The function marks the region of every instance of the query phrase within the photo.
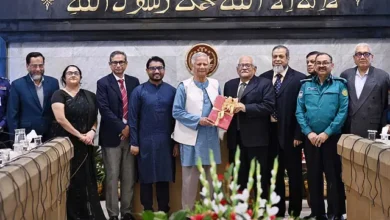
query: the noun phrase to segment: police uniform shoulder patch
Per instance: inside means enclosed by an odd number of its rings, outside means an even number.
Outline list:
[[[301,90],[298,95],[298,98],[302,98],[303,96],[303,91]]]
[[[342,92],[343,97],[344,96],[348,96],[348,92],[347,89],[343,89]]]

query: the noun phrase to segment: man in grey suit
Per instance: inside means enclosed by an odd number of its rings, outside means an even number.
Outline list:
[[[386,125],[386,111],[388,104],[388,91],[390,82],[388,73],[371,65],[374,56],[369,45],[364,43],[360,43],[355,48],[355,53],[353,56],[356,67],[345,70],[340,76],[348,81],[349,103],[349,111],[347,120],[344,129],[345,129],[344,133],[352,133],[366,138],[368,134],[367,130],[376,130],[380,133],[382,127]]]

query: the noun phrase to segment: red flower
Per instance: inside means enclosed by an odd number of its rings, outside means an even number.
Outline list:
[[[275,220],[276,218],[276,216],[274,215],[272,216],[270,216],[270,218],[271,220]]]
[[[242,194],[243,191],[241,190],[237,190],[237,194]]]
[[[230,218],[231,220],[235,220],[236,218],[236,214],[233,212],[230,213]]]
[[[192,220],[203,220],[204,219],[204,215],[202,214],[198,214],[194,216],[191,216],[190,219]]]
[[[218,214],[214,212],[211,214],[211,219],[213,220],[217,220],[218,218]]]
[[[226,199],[222,199],[220,202],[221,205],[225,206],[227,204],[227,200]]]
[[[252,217],[253,216],[253,212],[252,209],[248,209],[247,212],[248,215]]]
[[[223,181],[224,179],[224,175],[222,174],[218,174],[218,179],[219,181]]]

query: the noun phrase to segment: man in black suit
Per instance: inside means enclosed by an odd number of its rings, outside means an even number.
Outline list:
[[[235,114],[227,132],[229,153],[229,163],[234,162],[234,155],[238,144],[241,152],[240,157],[241,162],[238,181],[242,189],[246,188],[249,172],[250,162],[254,157],[261,163],[261,175],[264,177],[267,171],[266,165],[267,165],[269,137],[270,116],[273,111],[275,102],[275,95],[271,81],[267,79],[255,77],[257,67],[254,65],[252,57],[248,56],[242,56],[239,60],[237,71],[240,78],[232,79],[226,83],[224,89],[224,95],[239,99],[239,103],[235,110]],[[263,197],[265,196],[268,182],[265,178],[262,178]]]
[[[376,130],[380,133],[383,126],[387,124],[388,93],[389,87],[389,74],[383,70],[370,65],[374,57],[369,44],[361,43],[356,46],[354,55],[353,56],[356,66],[356,67],[348,69],[341,73],[341,77],[348,81],[349,105],[348,117],[345,124],[344,133],[349,133],[358,135],[367,138],[368,134],[367,130]]]
[[[261,78],[265,78],[272,80],[276,97],[276,107],[270,118],[267,119],[271,121],[270,143],[268,150],[270,155],[268,165],[269,169],[277,155],[279,164],[276,183],[276,193],[282,198],[278,204],[279,211],[276,217],[285,217],[286,206],[285,201],[285,187],[284,176],[286,168],[289,178],[289,205],[288,214],[292,217],[299,218],[302,208],[302,149],[300,145],[304,137],[298,124],[295,117],[296,103],[301,84],[300,80],[305,79],[305,75],[295,70],[288,66],[289,58],[289,52],[288,48],[282,45],[278,45],[272,49],[272,63],[273,69],[266,72],[260,75]]]
[[[98,107],[101,115],[101,120],[99,136],[99,143],[102,147],[102,151],[106,174],[106,207],[111,220],[118,220],[119,213],[118,200],[118,181],[120,177],[121,204],[120,211],[123,220],[129,220],[133,219],[132,214],[133,187],[135,182],[135,166],[134,153],[130,152],[129,137],[128,112],[128,107],[131,91],[140,84],[137,78],[124,74],[127,66],[127,57],[125,53],[120,51],[115,51],[111,53],[109,62],[112,72],[106,76],[97,81],[97,91],[96,95]]]

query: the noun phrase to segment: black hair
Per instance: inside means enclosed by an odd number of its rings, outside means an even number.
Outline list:
[[[163,67],[165,67],[165,63],[163,59],[157,56],[152,56],[154,57],[149,58],[146,64],[146,68],[149,68],[150,63],[153,61],[162,63]]]
[[[31,61],[31,58],[42,57],[43,59],[43,63],[45,63],[45,57],[39,52],[30,52],[26,57],[26,64],[29,65]]]
[[[66,80],[65,82],[66,77],[66,73],[69,68],[70,67],[74,67],[79,71],[80,75],[80,81],[82,78],[82,73],[79,67],[75,65],[68,65],[64,70],[62,75],[61,77],[61,81],[62,85],[66,86]]]

